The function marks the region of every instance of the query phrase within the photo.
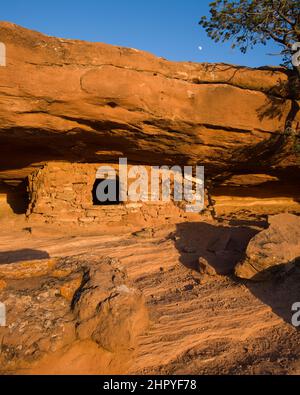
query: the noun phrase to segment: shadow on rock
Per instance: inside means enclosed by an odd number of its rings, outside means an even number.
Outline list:
[[[297,258],[292,266],[288,265],[277,265],[262,271],[248,280],[236,277],[233,273],[237,264],[245,259],[246,254],[246,250],[251,239],[266,227],[264,223],[261,228],[248,226],[218,226],[200,222],[198,223],[182,223],[177,225],[177,230],[174,238],[176,247],[180,253],[180,262],[187,268],[198,271],[203,275],[203,279],[214,279],[216,275],[231,275],[231,279],[236,283],[242,283],[250,290],[253,295],[266,305],[270,306],[273,312],[280,317],[287,323],[291,324],[292,314],[292,305],[296,302],[300,302],[300,258]]]
[[[36,260],[45,259],[50,257],[48,253],[46,251],[30,249],[21,249],[17,250],[0,252],[0,264],[7,264],[14,263],[22,261],[31,260]]]
[[[197,222],[191,223],[181,223],[177,225],[176,233],[174,237],[176,247],[180,253],[180,262],[185,266],[191,269],[201,271],[201,262],[206,266],[208,270],[213,271],[217,274],[224,275],[233,273],[234,267],[243,257],[248,244],[251,238],[260,231],[259,230],[248,226],[239,226],[235,227],[227,226],[218,226],[210,224]]]
[[[250,280],[244,282],[253,295],[263,302],[265,304],[271,307],[272,311],[286,322],[290,324],[294,313],[291,308],[295,302],[300,302],[300,267],[298,261],[300,264],[300,256],[293,268],[288,271],[287,269],[287,265],[279,265],[274,268],[269,268],[257,275],[257,279],[255,276]],[[268,280],[262,281],[262,275]]]

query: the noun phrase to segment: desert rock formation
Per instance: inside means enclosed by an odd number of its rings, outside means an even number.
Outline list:
[[[0,40],[6,47],[7,61],[0,69],[0,299],[6,305],[8,325],[0,328],[0,370],[4,373],[123,373],[299,373],[299,331],[291,325],[291,306],[299,297],[299,216],[300,210],[299,149],[299,89],[290,70],[268,67],[253,69],[223,64],[196,64],[189,62],[171,62],[136,49],[50,37],[10,23],[0,22]],[[108,206],[94,204],[93,195],[97,167],[103,163],[115,167],[121,157],[127,157],[129,165],[205,165],[205,210],[200,213],[185,213],[183,202],[122,203]],[[271,267],[281,268],[280,263],[285,265],[279,276],[267,276],[267,283],[246,281],[272,272]]]
[[[94,43],[53,38],[3,21],[0,25],[0,39],[7,47],[7,67],[0,67],[1,177],[20,177],[29,173],[32,165],[51,160],[64,160],[74,162],[102,162],[106,160],[114,160],[122,154],[132,161],[154,164],[173,163],[177,164],[200,163],[206,166],[208,174],[231,169],[249,169],[249,164],[258,168],[276,166],[283,167],[296,165],[296,156],[291,152],[283,158],[275,155],[272,161],[265,154],[266,147],[270,145],[274,151],[280,135],[284,132],[293,104],[290,88],[290,74],[283,69],[252,69],[221,64],[199,64],[170,62],[139,50]],[[293,124],[296,128],[300,120],[299,113]]]
[[[299,297],[300,266],[295,266],[295,271],[289,271],[279,280],[272,277],[266,282],[243,281],[228,275],[218,275],[222,268],[233,271],[235,263],[241,260],[249,241],[262,228],[223,226],[201,222],[187,222],[154,229],[133,235],[111,229],[106,234],[98,231],[90,235],[84,234],[53,232],[43,233],[36,227],[31,233],[0,228],[0,263],[11,262],[0,275],[0,300],[7,303],[7,328],[0,327],[1,351],[1,372],[6,374],[27,373],[43,373],[104,374],[108,373],[135,374],[160,373],[171,374],[241,374],[300,373],[299,359],[300,345],[299,330],[291,325],[291,306]],[[16,260],[22,248],[24,256],[37,258],[31,278],[25,277],[29,266]],[[199,257],[205,259],[215,270],[214,276],[204,275],[197,270]],[[107,327],[105,340],[98,337],[98,319],[104,315]],[[124,325],[109,332],[120,306]],[[107,296],[110,300],[112,316],[106,315],[108,305],[105,301],[100,310],[94,308],[97,302],[103,301]],[[88,323],[88,340],[81,331],[75,331],[76,323]],[[136,303],[123,305],[131,299],[127,289],[138,289]],[[48,266],[48,258],[41,260],[42,250],[53,258]],[[131,318],[145,327],[131,327]],[[137,335],[133,340],[126,336],[129,329]],[[90,269],[91,277],[82,282],[83,275]],[[14,277],[7,270],[9,265],[19,275]],[[124,351],[122,342],[131,348]],[[128,274],[124,279],[124,268]],[[119,293],[119,297],[109,297]],[[146,307],[141,302],[144,297]],[[113,275],[117,276],[112,284]]]
[[[135,346],[137,336],[148,327],[148,314],[143,295],[128,282],[126,271],[116,259],[105,258],[85,253],[84,255],[53,259],[36,260],[2,265],[0,275],[2,285],[1,300],[5,304],[9,318],[8,326],[0,328],[1,346],[0,370],[10,371],[34,368],[43,364],[42,359],[52,354],[56,356],[57,369],[73,369],[74,367],[67,368],[61,360],[62,356],[81,352],[87,347],[98,361],[99,366],[92,366],[92,359],[88,357],[86,366],[80,366],[87,372],[91,369],[103,369],[105,365],[110,365],[110,369],[117,369],[116,364],[125,363]],[[118,361],[113,361],[117,357]]]
[[[236,267],[235,272],[237,276],[246,279],[262,280],[272,275],[276,270],[284,268],[284,270],[292,270],[294,262],[300,257],[300,217],[286,213],[270,217],[268,221],[270,226],[252,238],[247,248],[245,260]]]
[[[117,162],[119,157],[127,157],[130,163],[139,163],[147,165],[175,165],[197,164],[204,165],[207,179],[214,178],[214,198],[220,215],[247,207],[251,213],[256,212],[275,214],[286,208],[297,213],[299,209],[299,182],[295,184],[299,167],[298,138],[287,134],[288,130],[299,130],[298,93],[292,74],[283,68],[270,68],[252,69],[222,64],[199,64],[169,61],[135,49],[115,47],[110,45],[49,37],[3,21],[0,25],[0,41],[6,45],[6,66],[0,68],[0,203],[3,213],[9,210],[4,200],[31,199],[25,193],[27,178],[50,161],[90,163]],[[253,181],[256,176],[259,187],[258,192]]]

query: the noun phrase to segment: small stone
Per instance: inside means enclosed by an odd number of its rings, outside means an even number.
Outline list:
[[[217,275],[216,271],[208,262],[205,258],[201,257],[199,259],[199,265],[200,273],[202,274],[206,274],[210,276],[215,276]]]
[[[154,237],[153,236],[153,229],[151,228],[145,228],[140,231],[134,232],[133,235],[137,237],[146,238]]]

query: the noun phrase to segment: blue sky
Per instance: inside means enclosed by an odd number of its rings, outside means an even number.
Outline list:
[[[280,57],[267,55],[267,53],[278,53],[278,48],[271,44],[266,47],[258,47],[244,56],[238,49],[232,50],[229,44],[216,44],[207,37],[205,32],[198,24],[200,17],[208,13],[210,0],[53,0],[49,1],[35,0],[9,0],[1,2],[0,11],[1,20],[9,21],[46,34],[60,37],[86,40],[136,48],[148,51],[158,56],[177,61],[210,62],[223,62],[250,66],[254,67],[266,65],[278,65],[281,61]]]

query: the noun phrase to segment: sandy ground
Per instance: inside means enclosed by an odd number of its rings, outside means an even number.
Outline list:
[[[198,273],[198,258],[205,255],[205,246],[216,237],[220,238],[220,232],[235,232],[239,254],[232,256],[217,256],[216,262],[233,267],[241,255],[251,236],[262,229],[256,226],[248,225],[230,227],[223,225],[200,223],[186,223],[155,228],[151,235],[147,231],[133,236],[131,229],[95,230],[84,233],[69,229],[67,233],[40,227],[22,230],[19,226],[2,226],[0,233],[0,264],[29,258],[49,256],[53,257],[73,255],[91,251],[104,255],[118,258],[126,268],[130,279],[145,295],[150,314],[151,323],[147,331],[139,337],[137,346],[128,363],[119,369],[120,373],[195,374],[300,374],[300,331],[291,325],[291,307],[294,302],[300,301],[300,269],[296,268],[293,272],[264,283],[256,283],[238,280],[232,274],[211,276]]]

